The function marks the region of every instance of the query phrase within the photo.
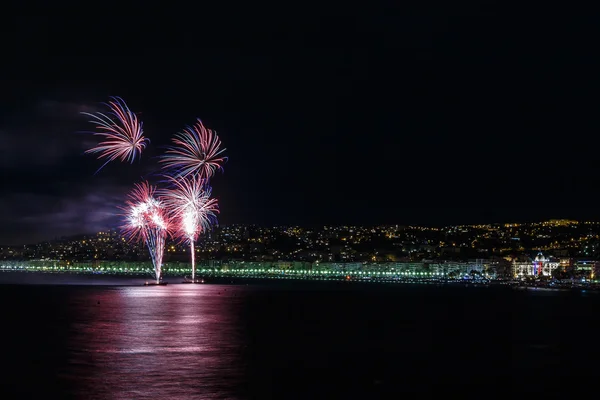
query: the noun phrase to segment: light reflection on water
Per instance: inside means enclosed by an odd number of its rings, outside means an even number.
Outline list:
[[[0,286],[0,302],[3,306],[0,342],[4,344],[0,365],[0,399],[227,399],[406,398],[405,394],[452,396],[464,398],[465,394],[498,393],[504,387],[508,396],[516,390],[531,393],[572,395],[572,388],[598,375],[588,362],[600,358],[600,349],[581,339],[598,337],[596,318],[600,297],[572,292],[535,293],[499,288],[491,289],[446,287],[326,284],[276,283],[268,285],[233,286],[223,285],[176,285],[149,287]],[[552,381],[561,385],[540,385]]]
[[[118,288],[75,298],[77,321],[72,323],[72,335],[69,339],[69,379],[77,387],[75,395],[82,398],[105,399],[128,399],[165,398],[170,399],[237,398],[235,391],[240,386],[243,375],[243,367],[240,353],[243,348],[236,307],[239,303],[239,288],[202,285],[173,285],[164,287],[134,287]]]
[[[122,349],[102,349],[96,350],[96,352],[105,353],[117,353],[136,354],[145,353],[164,352],[168,353],[177,352],[185,352],[183,353],[196,352],[206,350],[205,348],[197,347],[182,347],[178,348],[168,347],[138,347],[140,348]]]

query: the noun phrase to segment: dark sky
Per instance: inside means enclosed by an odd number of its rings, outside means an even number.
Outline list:
[[[182,11],[171,19],[157,15],[90,20],[65,11],[62,18],[14,16],[3,28],[0,70],[0,171],[4,182],[0,191],[0,243],[20,243],[118,226],[117,209],[131,185],[157,168],[156,157],[173,134],[199,117],[219,133],[230,160],[212,182],[221,206],[220,223],[301,224],[439,224],[525,220],[558,217],[600,219],[597,137],[600,127],[600,69],[598,51],[599,24],[592,18],[550,18],[506,11],[492,1],[447,8],[430,3],[426,7],[313,10],[242,9],[224,19]],[[83,153],[95,139],[76,132],[91,128],[78,112],[94,109],[111,95],[122,96],[133,110],[140,113],[151,145],[135,165],[114,162],[94,176],[101,162]]]

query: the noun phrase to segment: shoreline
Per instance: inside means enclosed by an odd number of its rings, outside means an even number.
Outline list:
[[[199,285],[222,284],[246,284],[269,283],[276,281],[294,283],[307,282],[356,283],[378,285],[400,285],[457,286],[478,288],[493,287],[503,287],[515,290],[566,291],[600,291],[600,285],[592,284],[565,282],[538,282],[530,283],[506,280],[460,280],[403,278],[397,279],[365,278],[321,277],[275,276],[237,276],[229,274],[205,274],[197,279],[204,279],[204,283],[198,283]],[[38,271],[0,271],[0,285],[68,285],[113,286],[143,286],[147,282],[152,282],[153,278],[147,275],[129,274],[112,274],[96,273],[86,274],[63,271],[42,272]],[[171,285],[184,284],[185,277],[180,275],[165,275],[163,281]]]

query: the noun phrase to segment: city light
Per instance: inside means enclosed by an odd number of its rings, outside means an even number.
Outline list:
[[[394,225],[372,227],[350,226],[333,226],[306,228],[295,226],[261,227],[252,225],[216,226],[202,235],[192,248],[189,243],[178,238],[165,244],[162,274],[174,276],[196,275],[190,261],[198,262],[198,269],[214,276],[263,277],[282,279],[343,279],[373,281],[388,279],[392,281],[412,280],[463,281],[510,280],[515,282],[545,284],[552,281],[594,281],[596,276],[600,224],[591,222],[579,223],[558,220],[525,224],[451,226],[437,229]],[[6,263],[2,270],[49,271],[106,274],[143,274],[149,270],[158,271],[152,264],[137,262],[146,252],[141,243],[127,241],[118,231],[104,231],[97,234],[25,246],[0,247],[0,262]]]

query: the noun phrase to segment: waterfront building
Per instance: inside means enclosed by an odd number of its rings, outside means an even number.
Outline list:
[[[587,277],[591,279],[595,279],[597,270],[599,266],[599,262],[594,260],[576,260],[573,265],[574,269],[580,273],[584,273]]]
[[[341,262],[328,262],[320,263],[316,262],[314,269],[320,269],[332,271],[340,271],[344,272],[351,271],[358,271],[362,270],[363,264],[359,262],[351,262],[347,263]]]
[[[545,256],[541,252],[532,260],[523,261],[515,260],[513,262],[513,277],[528,277],[551,276],[554,270],[560,267],[560,263],[558,260],[549,258]]]

